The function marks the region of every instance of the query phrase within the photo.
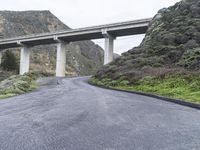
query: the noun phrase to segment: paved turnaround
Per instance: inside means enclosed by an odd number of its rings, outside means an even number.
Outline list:
[[[200,111],[198,110],[148,97],[94,87],[86,83],[87,77],[82,78],[58,79],[61,84],[44,87],[34,92],[23,95],[10,98],[4,100],[0,100],[0,150],[200,150]]]

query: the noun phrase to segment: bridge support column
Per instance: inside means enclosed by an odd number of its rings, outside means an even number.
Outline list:
[[[2,62],[2,51],[0,51],[0,66]]]
[[[20,75],[22,75],[28,72],[29,72],[30,57],[30,51],[28,46],[23,45],[22,49],[21,47],[20,63]]]
[[[114,45],[113,47],[114,43],[114,39],[111,37],[107,38],[105,38],[105,44],[104,59],[104,65],[105,65],[113,61],[113,51]]]
[[[62,41],[59,40],[58,44],[57,42],[57,53],[56,68],[56,77],[65,77],[65,72],[66,58],[66,54],[65,45],[66,43]]]
[[[108,33],[107,32],[106,30],[103,30],[102,33],[105,39],[105,43],[104,56],[104,65],[105,65],[113,61],[113,56],[114,42],[115,37],[114,37]]]

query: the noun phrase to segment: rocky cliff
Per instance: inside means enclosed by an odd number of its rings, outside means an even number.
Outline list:
[[[99,79],[109,78],[115,80],[122,79],[126,79],[132,84],[145,76],[150,75],[155,76],[159,74],[164,74],[167,72],[174,72],[182,70],[186,70],[190,72],[195,72],[200,70],[200,0],[183,0],[177,3],[173,6],[160,10],[153,19],[149,26],[148,30],[144,39],[140,46],[132,49],[122,55],[122,56],[100,70],[98,72],[95,77]]]
[[[49,32],[59,31],[64,30],[70,30],[70,28],[63,23],[49,11],[24,11],[20,12],[12,11],[0,11],[0,34],[5,38],[34,34]],[[79,42],[73,42],[67,45],[66,44],[67,54],[66,74],[79,75],[86,75],[94,73],[98,68],[102,66],[103,62],[102,60],[103,56],[103,50],[97,45],[90,41],[83,41]],[[31,71],[41,72],[49,74],[53,74],[55,72],[56,58],[56,48],[54,44],[49,46],[38,46],[31,49]],[[16,50],[16,55],[19,55],[19,50]]]

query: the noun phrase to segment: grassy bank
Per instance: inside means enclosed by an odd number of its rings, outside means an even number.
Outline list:
[[[37,76],[34,74],[29,73],[22,76],[20,75],[16,75],[9,77],[10,78],[4,80],[0,82],[0,99],[6,98],[12,96],[22,94],[33,90],[37,88],[36,80]]]
[[[177,74],[173,75],[167,75],[162,78],[158,78],[151,76],[147,76],[139,80],[135,83],[131,85],[129,83],[127,80],[112,80],[108,78],[105,78],[100,80],[94,77],[91,78],[89,82],[92,84],[105,87],[109,87],[117,89],[127,90],[132,91],[136,91],[149,93],[166,97],[184,100],[189,102],[196,103],[200,104],[200,75],[196,74],[184,75]]]

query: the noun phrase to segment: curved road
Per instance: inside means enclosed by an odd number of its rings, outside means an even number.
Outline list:
[[[81,77],[83,78],[57,79],[61,84],[44,87],[37,91],[3,100],[0,100],[0,150],[200,150],[200,111],[195,109],[190,108],[167,102],[156,99],[138,95],[98,88],[87,84],[87,77]]]

